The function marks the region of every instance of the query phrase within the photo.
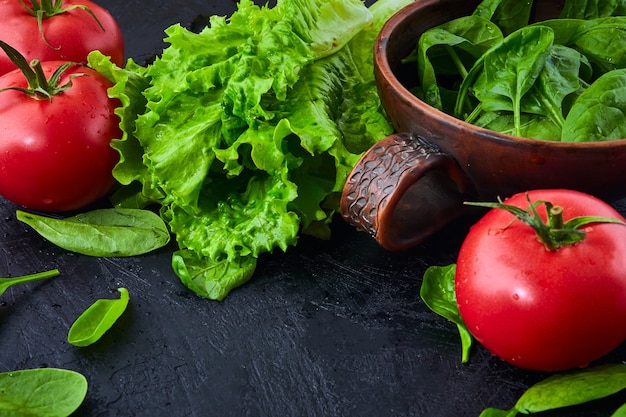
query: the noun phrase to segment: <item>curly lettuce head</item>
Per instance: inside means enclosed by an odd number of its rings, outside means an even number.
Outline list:
[[[256,6],[251,0],[242,0],[231,18],[213,16],[205,30],[195,34],[176,24],[166,30],[168,46],[160,57],[145,68],[130,61],[125,69],[116,68],[96,52],[90,58],[90,64],[117,82],[111,93],[124,103],[119,111],[125,136],[112,144],[122,157],[113,174],[125,188],[124,202],[157,203],[180,248],[174,253],[172,266],[185,285],[203,297],[220,300],[252,276],[259,255],[296,244],[300,232],[326,238],[330,235],[329,224],[338,207],[338,197],[348,174],[364,150],[393,131],[379,102],[371,68],[373,41],[385,18],[410,1],[380,0],[374,14],[359,0],[281,0],[274,8]],[[137,195],[128,192],[140,188]]]

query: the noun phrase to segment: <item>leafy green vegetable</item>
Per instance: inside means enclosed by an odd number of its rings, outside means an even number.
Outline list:
[[[549,118],[539,115],[530,115],[525,113],[521,115],[519,127],[520,136],[537,139],[558,141],[560,139],[561,131],[560,127]],[[516,129],[514,119],[512,114],[503,114],[499,112],[483,112],[480,116],[473,124],[492,130],[512,135],[515,135]]]
[[[495,23],[501,28],[503,33],[507,35],[523,27],[528,23],[533,1],[505,0],[483,0],[475,10],[474,15],[483,17]]]
[[[122,101],[121,117],[124,136],[113,144],[122,157],[113,173],[120,183],[142,192],[138,199],[126,192],[117,202],[153,202],[161,205],[160,214],[176,237],[180,250],[173,255],[173,268],[184,283],[201,296],[219,300],[251,277],[259,255],[296,244],[300,232],[327,239],[346,176],[365,149],[394,131],[380,104],[373,75],[372,50],[376,34],[387,18],[410,0],[381,0],[368,9],[359,0],[279,0],[274,8],[256,6],[251,0],[243,0],[230,18],[211,16],[210,25],[196,35],[176,24],[166,30],[168,46],[157,60],[144,69],[131,61],[124,70],[117,68],[98,52],[89,56],[90,65],[114,80],[116,85],[109,93]]]
[[[172,257],[172,265],[173,269],[182,282],[189,288],[196,293],[201,294],[206,294],[207,298],[222,301],[231,289],[252,278],[257,264],[257,258],[249,256],[245,257],[241,257],[235,260],[226,260],[219,262],[207,263],[205,259],[199,258],[193,251],[182,249],[175,252]]]
[[[88,384],[84,376],[74,371],[55,368],[38,368],[0,373],[0,417],[66,417],[73,413],[83,402],[87,392]]]
[[[474,87],[474,94],[481,102],[481,108],[488,111],[509,110],[513,113],[515,134],[519,136],[521,131],[522,97],[532,88],[539,76],[546,62],[553,44],[554,35],[551,29],[543,26],[528,26],[513,33],[488,51],[484,56],[480,64],[482,68]],[[463,96],[459,96],[459,100],[463,100]],[[461,90],[467,92],[467,88]]]
[[[0,278],[0,296],[2,296],[6,290],[10,287],[14,285],[33,281],[38,280],[45,279],[58,276],[60,274],[59,270],[56,269],[47,271],[28,275],[18,277],[4,278]]]
[[[447,76],[451,70],[464,77],[475,61],[492,46],[503,38],[500,28],[490,21],[479,16],[469,16],[453,20],[425,33],[420,38],[416,52],[403,61],[408,62],[416,59],[424,93],[423,99],[432,106],[444,110],[436,74]]]
[[[566,106],[566,98],[581,89],[581,69],[587,68],[584,61],[584,56],[574,49],[561,45],[553,45],[541,71],[539,78],[530,91],[528,101],[535,101],[537,110],[531,109],[525,111],[529,113],[540,114],[545,116],[561,129],[564,123],[564,114],[568,113]]]
[[[518,400],[512,410],[504,411],[490,408],[483,411],[480,416],[484,417],[515,416],[520,413],[525,414],[537,413],[581,404],[613,395],[626,389],[626,364],[609,364],[553,375],[529,388]],[[623,412],[619,410],[615,413]]]
[[[588,57],[589,61],[597,67],[596,71],[600,74],[616,69],[624,68],[626,65],[626,57],[624,53],[626,42],[626,16],[616,16],[614,17],[600,18],[591,20],[580,26],[575,36],[571,45]]]
[[[513,135],[556,141],[561,140],[561,133],[565,120],[563,115],[569,111],[569,104],[567,100],[581,89],[581,72],[588,68],[583,56],[576,50],[560,45],[550,45],[554,33],[549,28],[538,26],[530,26],[534,32],[543,34],[545,49],[531,47],[533,53],[524,52],[523,48],[512,49],[521,51],[519,59],[507,58],[510,50],[503,43],[484,56],[485,68],[489,66],[493,69],[490,73],[486,70],[479,74],[473,87],[473,93],[482,102],[466,120],[477,125]],[[499,73],[507,73],[510,87],[516,80],[512,77],[525,76],[525,86],[517,94],[519,101],[516,107],[510,95],[498,94],[504,87],[507,78]],[[530,73],[523,68],[524,63],[537,65],[535,69],[538,73]],[[510,40],[524,30],[514,33],[506,39]],[[528,41],[527,46],[532,46]]]
[[[16,214],[18,219],[32,227],[41,235],[58,246],[70,251],[93,256],[112,257],[133,256],[143,254],[164,246],[169,242],[170,235],[166,225],[158,215],[148,210],[117,208],[113,209],[100,209],[91,211],[62,219],[33,214],[18,210]]]
[[[68,334],[68,342],[73,345],[81,347],[87,346],[92,344],[99,340],[114,324],[126,309],[130,299],[128,290],[124,288],[118,288],[120,295],[120,299],[98,299],[86,310],[78,317],[71,327]]]
[[[430,105],[475,125],[511,135],[554,141],[610,140],[624,138],[621,116],[622,104],[618,93],[613,94],[606,76],[618,84],[616,88],[621,88],[618,75],[609,76],[610,72],[626,69],[626,2],[622,0],[566,0],[560,18],[531,23],[532,1],[484,0],[477,6],[472,15],[454,19],[425,31],[419,39],[417,47],[404,61],[418,61],[418,85],[411,90]],[[484,38],[496,42],[478,54]],[[465,36],[462,31],[473,21],[471,36]],[[496,40],[495,33],[505,35]]]
[[[459,314],[454,287],[454,280],[456,268],[455,263],[447,266],[431,266],[425,271],[420,291],[420,296],[426,305],[434,312],[456,324],[461,338],[462,346],[462,362],[465,363],[469,361],[469,354],[473,340],[473,338],[468,330]]]
[[[562,136],[562,141],[575,142],[598,141],[626,138],[626,69],[609,71],[597,80],[586,90],[580,95],[573,105],[563,127]]]
[[[565,3],[560,16],[562,18],[579,19],[591,20],[590,19],[613,16],[617,16],[626,14],[626,0],[570,0]]]

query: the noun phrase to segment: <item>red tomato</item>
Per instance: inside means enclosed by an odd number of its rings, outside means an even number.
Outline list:
[[[117,23],[107,10],[88,0],[62,0],[63,8],[72,8],[63,12],[42,20],[43,37],[39,29],[37,17],[29,14],[18,0],[0,0],[0,39],[18,50],[29,62],[33,59],[38,59],[42,62],[56,60],[84,63],[89,52],[99,50],[105,55],[110,56],[113,63],[119,66],[123,66],[124,60],[124,45],[121,31]],[[0,50],[0,76],[16,68],[6,54]],[[98,20],[82,9],[70,7],[82,4],[91,10]],[[62,1],[57,0],[38,0],[38,2],[44,1]],[[30,5],[30,1],[25,1],[24,4]]]
[[[498,357],[519,367],[544,371],[556,371],[585,366],[616,348],[626,339],[626,225],[610,223],[592,223],[580,229],[586,231],[586,238],[577,244],[550,251],[539,241],[533,229],[502,209],[492,209],[472,227],[460,250],[455,278],[455,290],[460,314],[468,329],[481,344]],[[580,216],[603,216],[624,220],[622,216],[609,205],[589,195],[569,190],[538,190],[527,193],[532,201],[545,200],[564,208],[563,221]],[[529,208],[526,193],[521,193],[503,202],[525,209]],[[546,219],[544,206],[540,206],[537,211]]]
[[[104,196],[114,184],[112,170],[120,155],[109,145],[112,139],[122,137],[118,117],[113,111],[122,103],[107,96],[107,89],[112,86],[110,81],[100,74],[82,65],[73,65],[63,73],[59,84],[66,84],[71,74],[85,74],[72,78],[72,87],[49,99],[39,99],[33,98],[20,91],[10,90],[0,92],[0,195],[18,204],[31,209],[47,211],[65,211],[80,208]],[[18,69],[0,77],[0,89],[8,87],[27,87],[26,79]],[[43,70],[47,77],[63,62],[42,62]]]

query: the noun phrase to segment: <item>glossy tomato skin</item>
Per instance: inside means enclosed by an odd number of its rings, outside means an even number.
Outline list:
[[[79,9],[73,9],[43,20],[43,32],[45,36],[45,41],[42,37],[38,26],[37,18],[28,13],[22,6],[19,0],[0,0],[0,39],[20,52],[29,63],[32,59],[38,59],[43,62],[57,60],[85,63],[87,55],[94,50],[100,50],[103,54],[111,57],[112,62],[119,66],[123,66],[124,60],[124,43],[122,33],[114,17],[104,8],[88,0],[63,0],[63,7],[80,4],[89,8],[94,14],[105,29],[104,32],[96,20],[86,11]],[[0,49],[0,76],[16,68],[5,53]]]
[[[502,209],[492,209],[472,227],[459,252],[455,281],[455,291],[460,314],[469,330],[479,342],[496,356],[519,367],[543,371],[556,371],[585,366],[616,348],[626,339],[626,226],[617,224],[595,223],[583,227],[587,234],[586,239],[580,243],[550,252],[538,241],[533,230]],[[589,195],[569,190],[538,190],[528,193],[532,201],[545,200],[564,207],[564,220],[579,216],[602,216],[623,219],[621,215],[607,204]],[[526,194],[522,193],[512,197],[504,202],[526,209],[528,205]],[[541,205],[540,214],[545,214],[545,208]]]
[[[16,204],[35,210],[59,212],[77,209],[91,203],[104,196],[114,184],[112,169],[119,159],[119,155],[110,145],[111,140],[122,137],[118,116],[114,114],[115,108],[121,105],[120,101],[108,98],[107,89],[112,85],[110,81],[98,73],[82,65],[74,65],[64,72],[60,84],[65,84],[71,74],[85,74],[72,78],[72,87],[50,99],[34,99],[19,91],[9,90],[0,93],[0,195]],[[27,83],[22,73],[17,70],[0,77],[0,89],[8,87],[26,87]],[[47,77],[63,62],[48,62],[41,64]]]

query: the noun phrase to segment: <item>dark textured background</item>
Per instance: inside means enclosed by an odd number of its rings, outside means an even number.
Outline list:
[[[90,383],[87,397],[76,416],[338,416],[373,416],[476,417],[485,406],[508,408],[526,388],[546,375],[518,370],[494,358],[480,347],[474,348],[471,364],[460,364],[460,344],[455,326],[426,309],[418,296],[421,276],[427,266],[452,264],[470,220],[459,221],[420,246],[403,253],[386,253],[368,236],[336,221],[330,242],[303,237],[297,247],[261,257],[255,278],[219,303],[201,299],[185,288],[170,269],[170,258],[174,245],[146,256],[124,259],[100,259],[71,254],[50,244],[15,219],[15,205],[0,202],[0,276],[16,276],[58,267],[62,275],[49,281],[27,284],[9,289],[0,300],[0,371],[50,366],[71,369],[84,373]],[[150,0],[104,0],[100,2],[115,15],[124,31],[128,55],[143,65],[163,48],[163,30],[173,22],[191,28],[200,28],[211,14],[230,14],[236,6],[232,0],[189,0],[185,2],[165,2]],[[66,343],[67,331],[76,317],[98,298],[117,298],[120,286],[128,288],[132,299],[127,311],[105,337],[91,347],[77,348]],[[608,416],[616,401],[591,404],[582,411],[557,414],[561,416]],[[605,361],[624,361],[626,351],[624,345]]]

